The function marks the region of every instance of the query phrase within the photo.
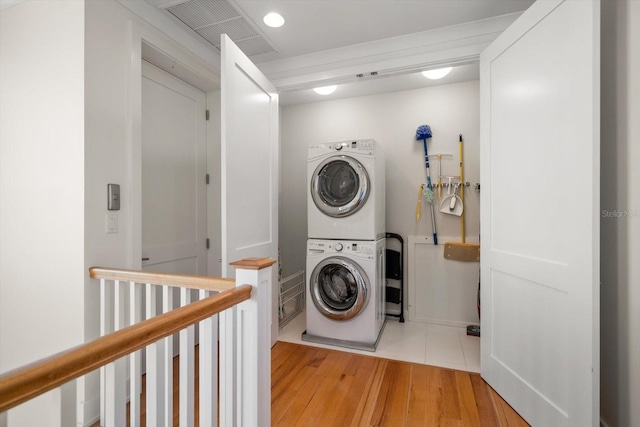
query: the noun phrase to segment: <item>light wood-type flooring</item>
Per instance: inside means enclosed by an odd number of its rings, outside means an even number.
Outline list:
[[[503,426],[529,426],[478,374],[325,349],[282,342],[278,342],[272,349],[272,426],[482,426],[494,427]]]
[[[495,427],[523,427],[528,425],[478,374],[339,351],[278,341],[272,349],[272,426],[311,427],[385,426],[458,427],[480,426]],[[178,366],[179,356],[174,361],[174,426],[178,426],[178,405],[179,385]],[[145,402],[145,382],[143,377],[141,426],[146,425]],[[198,402],[196,393],[196,425],[198,425]],[[196,367],[196,391],[198,380]],[[196,365],[198,360],[196,347]]]

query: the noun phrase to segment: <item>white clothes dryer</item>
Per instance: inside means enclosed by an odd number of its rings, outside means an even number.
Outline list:
[[[302,335],[302,340],[375,351],[385,320],[385,294],[384,290],[385,270],[385,253],[386,239],[375,241],[333,240],[309,239],[307,245],[306,332]]]
[[[327,239],[376,240],[385,237],[385,158],[384,153],[373,139],[316,144],[309,146],[308,155],[308,238],[313,239]]]

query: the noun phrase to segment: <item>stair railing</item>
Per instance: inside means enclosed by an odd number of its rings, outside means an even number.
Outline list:
[[[201,426],[232,426],[266,426],[270,424],[270,312],[273,259],[253,258],[231,263],[236,269],[236,280],[230,279],[91,267],[90,276],[100,281],[101,338],[4,374],[0,378],[0,414],[48,391],[55,389],[99,368],[101,372],[101,395],[100,426],[139,426],[141,418],[142,348],[146,354],[146,426],[171,426],[178,419],[181,426],[195,426],[195,324],[199,325],[198,419]],[[173,336],[179,333],[179,414],[173,414]],[[173,308],[173,288],[179,289],[180,308]],[[193,290],[197,290],[199,301],[191,302]],[[145,297],[143,314],[143,290]]]

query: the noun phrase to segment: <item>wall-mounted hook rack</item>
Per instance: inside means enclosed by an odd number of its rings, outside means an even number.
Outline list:
[[[427,156],[430,158],[440,158],[438,159],[444,158],[449,159],[453,159],[453,154],[447,153],[437,153],[435,154],[431,154]]]
[[[461,184],[457,181],[455,181],[450,184],[447,182],[443,182],[441,185],[445,188],[449,187],[449,185],[453,186],[455,185],[459,185]],[[465,187],[470,187],[471,183],[467,181],[462,185]]]

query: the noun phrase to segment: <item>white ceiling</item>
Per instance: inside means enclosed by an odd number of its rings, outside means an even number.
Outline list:
[[[257,56],[251,59],[256,63],[269,61],[369,42],[425,31],[522,11],[532,4],[534,0],[276,0],[272,1],[248,0],[234,0],[236,4],[246,16],[258,26],[279,52]],[[262,21],[263,15],[273,11],[280,13],[287,20],[282,28],[269,28]]]
[[[534,0],[228,0],[250,23],[271,42],[277,52],[252,56],[252,62],[259,63],[277,60],[416,33],[523,11],[531,5]],[[280,28],[270,28],[263,23],[262,19],[268,12],[278,12],[286,19],[285,25]],[[145,0],[149,3],[163,10],[192,0]],[[222,0],[194,0],[216,2]]]
[[[218,8],[217,3],[230,3],[276,51],[249,56],[259,67],[268,69],[296,58],[305,58],[317,54],[383,40],[388,41],[408,35],[524,11],[532,4],[533,0],[146,0],[189,31],[193,31],[169,13],[165,9],[190,1],[194,4],[198,2],[208,3],[212,10]],[[478,78],[477,63],[454,68],[452,74],[441,81],[429,81],[418,74],[396,75],[341,85],[335,93],[327,97],[320,97],[308,89],[281,92],[281,104],[286,105],[349,97],[471,80]],[[282,28],[270,28],[261,21],[268,12],[278,12],[287,20]],[[201,27],[205,17],[197,16]],[[217,18],[211,17],[212,25]]]

